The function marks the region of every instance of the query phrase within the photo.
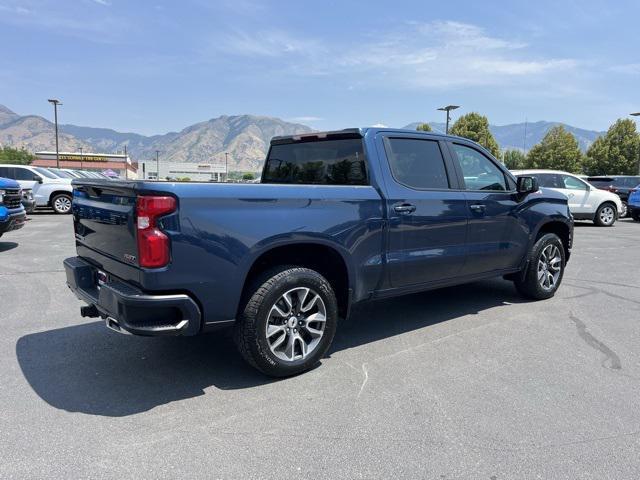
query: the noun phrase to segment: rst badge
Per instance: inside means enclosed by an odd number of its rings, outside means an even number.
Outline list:
[[[125,254],[123,255],[124,259],[127,263],[134,264],[136,263],[136,257],[133,255],[129,254]]]

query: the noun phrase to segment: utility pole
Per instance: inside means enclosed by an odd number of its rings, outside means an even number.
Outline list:
[[[55,99],[48,99],[49,103],[53,104],[54,108],[55,135],[56,153],[56,168],[60,168],[59,159],[59,147],[58,128],[57,107],[63,104],[59,100]]]
[[[159,150],[156,150],[156,158],[157,172],[156,176],[157,176],[156,180],[159,180]]]
[[[82,171],[83,167],[83,147],[79,147],[80,153],[81,169]]]
[[[450,111],[459,108],[459,106],[453,105],[447,105],[449,106],[439,108],[436,110],[441,111],[445,111],[446,113],[446,128],[445,133],[448,134],[450,118]]]
[[[125,171],[125,179],[128,180],[128,160],[127,149],[127,145],[124,145],[124,153],[125,159],[124,157]]]
[[[638,173],[640,176],[640,147],[638,150]],[[640,116],[640,112],[635,112],[630,114],[631,116],[638,117]]]
[[[228,152],[225,152],[225,182],[228,182]]]
[[[526,144],[527,126],[528,120],[529,119],[525,118],[524,130],[523,143],[523,149],[525,156],[527,152]]]

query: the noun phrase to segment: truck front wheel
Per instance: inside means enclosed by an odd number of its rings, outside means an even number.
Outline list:
[[[331,345],[337,325],[338,309],[336,296],[330,284],[324,277],[314,270],[292,266],[282,266],[271,270],[262,275],[255,281],[246,293],[244,306],[235,327],[235,340],[239,350],[247,362],[265,374],[277,377],[283,377],[297,374],[308,370],[317,364]]]
[[[553,297],[559,287],[562,280],[566,261],[564,247],[560,238],[556,234],[548,233],[538,239],[531,250],[526,270],[517,276],[514,281],[517,290],[523,295],[529,298],[540,300]]]

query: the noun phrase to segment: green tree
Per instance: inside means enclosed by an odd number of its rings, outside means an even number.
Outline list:
[[[534,146],[529,152],[527,159],[528,168],[561,170],[569,172],[579,173],[581,169],[582,154],[577,141],[575,137],[562,126],[558,125],[550,129],[540,143]]]
[[[509,170],[514,170],[523,169],[527,168],[527,160],[526,155],[521,151],[512,149],[504,151],[503,158],[503,162]]]
[[[499,157],[500,150],[498,144],[490,131],[487,117],[474,112],[462,116],[456,121],[450,130],[451,134],[467,138],[480,144],[492,153],[495,157]]]
[[[0,149],[0,164],[14,164],[29,165],[36,157],[24,149],[17,149],[5,146]]]
[[[242,180],[246,181],[250,181],[255,179],[255,175],[251,172],[247,172],[242,175]]]
[[[417,131],[421,131],[430,132],[432,131],[432,129],[428,123],[420,123],[416,128]]]
[[[636,130],[635,122],[630,119],[618,119],[608,130],[606,134],[596,139],[588,150],[583,163],[583,168],[586,174],[591,175],[637,175],[640,159],[640,135]]]

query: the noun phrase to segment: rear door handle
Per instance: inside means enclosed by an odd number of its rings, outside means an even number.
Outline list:
[[[408,203],[402,203],[404,204],[395,205],[394,207],[394,211],[402,215],[406,215],[415,212],[416,208],[416,206]]]
[[[485,211],[485,205],[483,204],[473,204],[469,207],[473,212],[478,213],[484,213]]]

